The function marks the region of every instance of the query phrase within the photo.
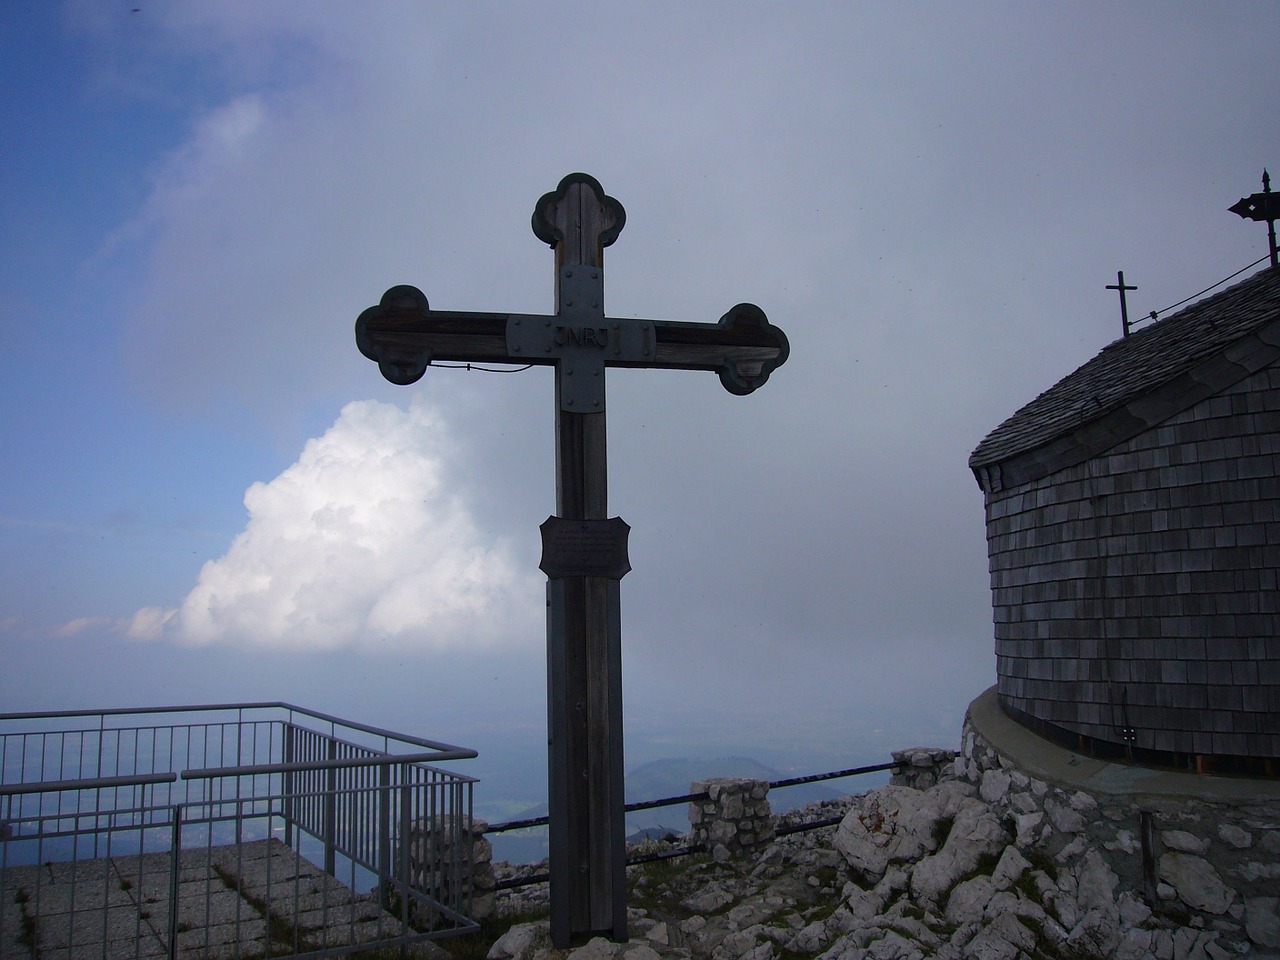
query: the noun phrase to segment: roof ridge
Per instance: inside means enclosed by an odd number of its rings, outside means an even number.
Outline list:
[[[985,490],[1009,486],[1015,475],[1023,482],[1046,473],[1045,467],[1065,467],[1061,450],[1036,469],[1027,461],[1010,472],[1002,467],[1013,460],[1032,458],[1036,451],[1054,444],[1079,447],[1088,438],[1072,434],[1088,433],[1087,429],[1227,351],[1230,346],[1280,318],[1280,271],[1267,267],[1251,277],[1106,345],[1092,358],[1033,399],[987,434],[970,455],[969,465]],[[1105,449],[1126,438],[1111,431],[1097,431],[1089,447],[1108,440]],[[1179,394],[1186,402],[1181,410],[1198,400],[1185,390]],[[1164,404],[1160,410],[1164,419],[1177,411]],[[1081,449],[1077,462],[1091,454]],[[1008,474],[1001,483],[994,473]],[[1252,372],[1241,367],[1240,378]]]

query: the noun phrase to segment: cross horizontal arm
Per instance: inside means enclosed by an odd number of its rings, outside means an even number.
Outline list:
[[[506,343],[507,314],[431,310],[424,294],[414,286],[402,285],[388,289],[379,304],[362,311],[355,324],[356,343],[361,353],[377,363],[385,378],[396,385],[407,385],[418,381],[431,361],[493,362],[512,363]]]
[[[737,395],[746,395],[763,385],[772,371],[786,362],[789,354],[789,343],[783,331],[769,323],[763,311],[754,304],[737,304],[715,324],[672,321],[654,321],[656,347],[654,363],[618,364],[669,369],[697,369],[717,372],[725,389]]]
[[[363,312],[356,322],[356,340],[361,353],[377,363],[387,380],[402,385],[417,381],[432,361],[476,362],[554,365],[571,358],[603,366],[717,371],[725,388],[741,396],[761,387],[772,371],[786,361],[790,349],[784,333],[769,323],[762,310],[751,304],[737,304],[715,324],[656,320],[546,316],[431,310],[422,292],[408,285],[388,289],[380,304]]]

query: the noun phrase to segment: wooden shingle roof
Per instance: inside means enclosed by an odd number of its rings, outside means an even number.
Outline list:
[[[1267,268],[1240,283],[1108,345],[1098,355],[1033,400],[988,434],[971,454],[969,465],[983,490],[992,493],[1038,479],[1097,455],[1280,359],[1280,270]]]

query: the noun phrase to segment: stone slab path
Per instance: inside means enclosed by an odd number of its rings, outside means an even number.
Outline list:
[[[358,894],[306,860],[277,839],[181,852],[177,866],[176,919],[170,916],[173,864],[170,854],[161,853],[9,868],[0,875],[0,957],[10,960],[145,960],[167,957],[171,931],[175,931],[179,958],[197,960],[251,960],[387,939],[402,934],[401,922],[382,909],[371,894]]]

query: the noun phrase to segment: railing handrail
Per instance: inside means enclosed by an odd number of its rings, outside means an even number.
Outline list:
[[[147,785],[176,782],[179,774],[170,773],[100,778],[92,778],[22,783],[8,785],[0,784],[0,796],[73,791],[80,790],[105,789],[124,786]]]
[[[476,758],[479,752],[465,748],[458,748],[452,751],[400,755],[392,754],[382,754],[373,757],[289,762],[285,763],[249,765],[233,767],[219,767],[185,770],[180,773],[182,780],[208,779],[237,776],[247,776],[316,770],[423,763]],[[448,771],[450,776],[464,782],[478,782],[476,778]]]
[[[276,706],[315,719],[334,724],[339,724],[348,728],[384,738],[440,751],[464,751],[468,749],[451,744],[426,739],[396,732],[296,706],[288,703],[280,702]],[[471,759],[478,755],[474,751],[470,751],[470,755],[459,759]]]
[[[907,765],[901,761],[891,761],[886,763],[851,768],[800,777],[767,782],[770,790],[888,770],[896,770]],[[705,790],[656,800],[634,802],[624,806],[625,813],[674,805],[709,798]],[[542,826],[549,824],[549,816],[508,821],[490,825],[485,833],[495,833]]]
[[[900,761],[892,761],[885,763],[865,766],[769,782],[770,790],[775,789],[870,773],[888,770],[895,770],[906,765]]]
[[[193,712],[224,711],[251,709],[289,708],[288,704],[278,702],[254,702],[223,704],[206,704],[176,705],[153,707],[131,707],[30,712],[24,713],[0,713],[0,722],[30,719],[67,719],[77,717],[94,717]]]
[[[70,719],[80,717],[98,717],[100,722],[111,716],[135,716],[151,714],[173,714],[207,712],[242,712],[246,710],[282,710],[326,723],[340,725],[348,729],[432,750],[453,751],[466,749],[454,745],[396,732],[281,701],[211,704],[175,705],[155,707],[128,707],[109,709],[42,711],[26,713],[0,713],[0,723],[28,720]],[[473,757],[461,757],[457,759],[470,759]]]

